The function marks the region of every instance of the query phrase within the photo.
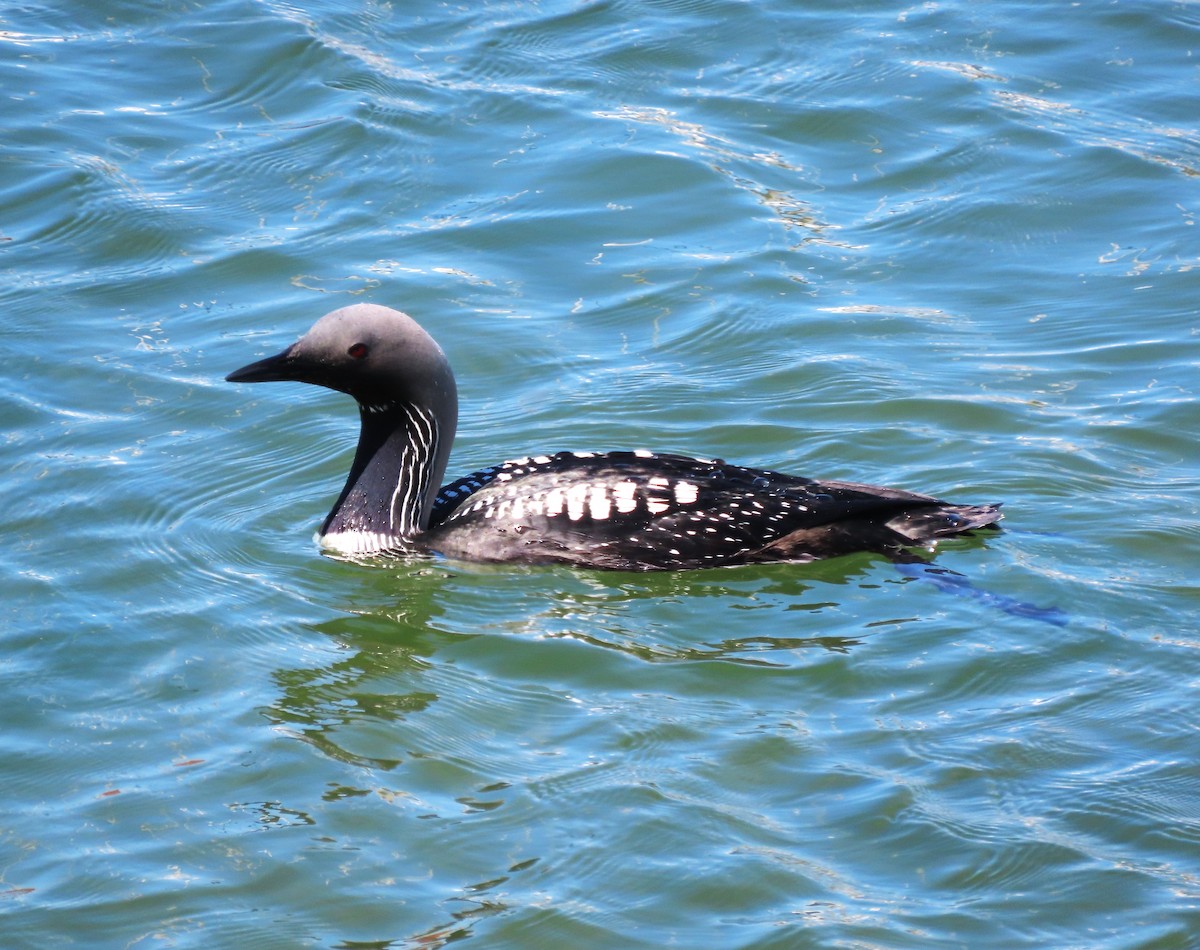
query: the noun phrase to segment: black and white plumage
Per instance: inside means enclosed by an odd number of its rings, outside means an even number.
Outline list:
[[[999,505],[958,505],[902,490],[837,481],[822,481],[683,456],[645,452],[561,452],[509,461],[474,473],[437,489],[445,470],[457,422],[457,388],[447,359],[434,340],[407,315],[381,306],[361,304],[330,312],[288,350],[228,374],[231,382],[298,381],[324,386],[353,395],[360,408],[360,437],[346,485],[320,531],[323,546],[335,552],[356,555],[421,552],[474,561],[572,564],[587,567],[633,570],[672,570],[775,561],[806,561],[858,551],[893,552],[997,524]]]

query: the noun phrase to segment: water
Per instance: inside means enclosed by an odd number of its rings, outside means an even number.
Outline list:
[[[438,947],[460,939],[484,947],[1185,947],[1200,946],[1200,787],[1196,721],[1200,483],[1196,285],[1200,142],[1195,117],[1200,17],[1194,4],[649,2],[129,4],[107,1],[0,9],[0,246],[6,515],[0,776],[0,910],[5,946]],[[363,300],[405,308],[433,331],[457,367],[463,410],[451,475],[532,451],[640,446],[1008,504],[1004,534],[943,545],[934,578],[867,557],[659,577],[434,563],[370,567],[321,558],[311,539],[347,468],[356,419],[347,399],[294,386],[231,387],[222,375],[289,342],[328,309]]]

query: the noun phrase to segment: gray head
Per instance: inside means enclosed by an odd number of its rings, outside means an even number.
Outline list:
[[[445,355],[433,338],[404,312],[373,304],[357,304],[334,311],[319,319],[307,333],[283,352],[239,369],[225,377],[230,382],[296,381],[319,385],[352,395],[365,408],[383,407],[402,402],[433,410],[441,419],[448,411],[451,434],[456,421],[457,397],[453,374]]]
[[[322,534],[356,531],[382,536],[408,533],[425,525],[449,455],[457,421],[457,395],[453,373],[441,348],[415,321],[402,312],[378,305],[358,304],[331,312],[316,322],[308,332],[284,351],[230,373],[226,378],[230,382],[294,381],[319,385],[352,395],[360,406],[362,422],[359,445],[345,489],[323,527]],[[413,507],[400,511],[398,499],[411,498],[406,491],[381,486],[398,482],[420,487]]]

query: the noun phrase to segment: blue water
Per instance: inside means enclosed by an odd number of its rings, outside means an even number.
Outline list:
[[[102,1],[0,7],[0,354],[7,534],[0,684],[0,932],[6,946],[650,948],[1200,947],[1200,532],[1198,7],[1193,3],[813,3],[692,0],[439,4],[249,2],[138,4]],[[646,576],[430,562],[365,566],[322,557],[312,539],[350,463],[357,415],[346,397],[293,385],[233,386],[223,374],[289,343],[327,310],[362,300],[407,310],[436,336],[456,368],[463,407],[450,478],[502,459],[557,449],[655,448],[1006,505],[1005,532],[942,544],[932,571],[864,555],[826,562]]]

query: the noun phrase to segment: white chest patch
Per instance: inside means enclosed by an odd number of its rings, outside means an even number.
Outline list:
[[[347,531],[323,535],[318,539],[322,548],[337,554],[362,556],[379,553],[397,545],[398,539],[384,533],[361,531]]]

